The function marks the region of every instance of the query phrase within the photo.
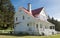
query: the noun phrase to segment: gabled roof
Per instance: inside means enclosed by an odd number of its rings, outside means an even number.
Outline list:
[[[19,10],[22,10],[27,14],[33,17],[32,13],[31,13],[26,9],[24,7],[20,7]]]
[[[31,13],[26,9],[23,7],[20,8],[23,10],[24,10],[24,12],[30,15],[35,17],[35,15],[39,15],[43,8],[43,7],[37,9],[31,10],[33,12]]]
[[[43,7],[33,10],[32,11],[32,15],[34,16],[40,14],[41,10],[42,12]]]

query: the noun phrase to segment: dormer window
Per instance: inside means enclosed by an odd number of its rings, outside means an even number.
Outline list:
[[[23,21],[25,19],[24,15],[23,17]]]

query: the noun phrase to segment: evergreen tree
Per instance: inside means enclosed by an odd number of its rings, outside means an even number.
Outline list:
[[[48,15],[48,19],[47,20],[55,25],[55,30],[60,31],[60,22],[54,19],[53,16],[51,19]]]
[[[7,29],[9,27],[13,27],[14,23],[14,15],[15,11],[14,7],[11,2],[10,0],[0,0],[0,25],[1,27],[0,28],[5,29]]]

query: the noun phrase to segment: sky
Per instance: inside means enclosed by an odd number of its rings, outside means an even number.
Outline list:
[[[13,4],[16,11],[17,12],[19,7],[23,7],[28,8],[28,3],[31,3],[32,7],[32,9],[36,9],[42,7],[46,8],[45,9],[45,11],[50,17],[54,17],[54,19],[56,19],[60,21],[60,0],[11,0],[12,4]]]

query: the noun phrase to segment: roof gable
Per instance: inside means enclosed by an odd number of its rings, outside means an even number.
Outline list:
[[[33,17],[32,13],[31,13],[26,9],[24,7],[20,7],[19,10],[22,10],[27,14]]]
[[[32,14],[35,18],[36,15],[39,15],[43,8],[42,6],[41,8],[40,8],[33,10],[32,9]]]
[[[36,9],[32,10],[32,13],[29,12],[28,9],[23,8],[25,7],[20,7],[20,10],[22,10],[26,13],[30,15],[35,17],[35,16],[39,15],[43,8],[43,7]]]

